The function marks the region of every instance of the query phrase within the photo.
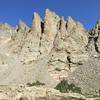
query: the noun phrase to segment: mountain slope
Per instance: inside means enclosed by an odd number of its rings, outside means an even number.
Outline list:
[[[55,12],[53,12],[46,8],[44,20],[43,22],[39,15],[35,11],[33,18],[32,25],[33,26],[29,27],[22,21],[20,21],[18,25],[14,28],[11,26],[7,24],[0,24],[0,60],[1,58],[0,65],[0,79],[2,80],[0,83],[1,85],[10,84],[26,84],[30,82],[40,81],[44,83],[48,86],[53,87],[63,79],[67,79],[70,82],[72,82],[81,87],[83,91],[83,93],[95,93],[91,91],[94,91],[100,87],[99,85],[95,85],[99,83],[99,72],[96,73],[96,71],[99,71],[99,67],[100,41],[100,21],[97,21],[96,25],[92,30],[88,31],[86,31],[81,23],[77,21],[75,21],[69,16],[65,22],[64,18],[62,16],[58,16]],[[95,78],[95,83],[90,85],[89,85]],[[88,86],[91,86],[91,89],[88,89]],[[92,71],[92,68],[94,72],[90,71],[90,68]],[[75,79],[73,82],[73,77],[75,77]],[[85,82],[89,82],[90,83],[85,84]],[[84,74],[84,73],[89,73],[85,75]],[[88,79],[93,78],[90,80]]]

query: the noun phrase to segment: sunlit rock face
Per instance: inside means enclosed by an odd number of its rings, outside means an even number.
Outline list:
[[[73,17],[68,16],[66,21],[63,16],[59,16],[54,12],[48,9],[46,9],[44,17],[44,21],[42,21],[42,20],[38,13],[34,12],[33,16],[32,17],[32,23],[31,27],[27,26],[23,21],[19,21],[18,25],[15,28],[7,24],[0,23],[0,60],[1,58],[0,65],[0,76],[1,80],[0,85],[5,84],[20,84],[20,83],[24,84],[31,82],[40,81],[46,84],[46,86],[54,87],[58,83],[63,79],[67,79],[71,82],[77,81],[76,80],[76,79],[80,79],[80,77],[84,80],[89,78],[88,74],[85,79],[84,78],[80,76],[84,76],[84,68],[87,73],[87,65],[89,69],[93,68],[92,69],[96,72],[96,70],[94,70],[94,66],[91,65],[91,64],[91,60],[93,64],[97,63],[96,67],[98,67],[99,58],[100,54],[100,20],[98,20],[95,26],[92,30],[86,31],[83,26],[79,21],[74,21]],[[85,94],[85,88],[84,84],[80,85],[81,80],[78,80],[79,85],[78,83],[77,85],[81,86]],[[93,78],[94,80],[94,76],[97,83],[99,82],[96,77],[100,76],[99,75],[99,73],[97,76],[91,72]],[[73,81],[71,81],[74,76],[75,76],[75,80]],[[82,72],[81,75],[78,74],[78,73]],[[91,85],[91,89],[93,86],[95,85]],[[96,88],[100,86],[98,84]],[[89,90],[88,92],[92,90],[87,89]],[[85,87],[88,87],[88,83],[87,86]],[[91,66],[93,67],[89,68]],[[76,75],[77,72],[78,75]]]
[[[40,46],[40,50],[43,55],[46,55],[44,54],[48,55],[51,51],[53,47],[54,44],[53,44],[58,31],[57,25],[58,25],[60,19],[58,15],[57,15],[53,12],[48,9],[47,8],[45,12],[44,23],[44,27],[43,31],[44,29],[41,39]]]
[[[33,16],[32,24],[31,29],[32,33],[33,31],[34,36],[37,36],[39,39],[41,37],[41,33],[42,29],[41,26],[42,20],[39,15],[39,14],[35,12]]]

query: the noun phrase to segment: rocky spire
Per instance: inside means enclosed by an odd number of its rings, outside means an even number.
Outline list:
[[[34,12],[34,17],[33,18],[31,30],[34,34],[35,36],[40,37],[41,35],[41,19],[38,13]]]
[[[60,22],[60,30],[62,31],[66,31],[65,23],[64,18],[65,17],[61,17]]]
[[[96,29],[100,30],[100,20],[97,20],[95,27]]]
[[[67,32],[65,24],[64,17],[61,17],[60,22],[59,28],[61,35],[61,37],[65,37],[66,34],[67,36]]]
[[[47,8],[45,12],[44,25],[44,32],[42,36],[41,43],[40,42],[41,45],[40,50],[42,54],[46,54],[50,53],[53,47],[53,43],[57,34],[58,30],[58,27],[57,26],[60,20],[60,17],[53,12],[48,9]]]
[[[56,34],[57,32],[57,25],[60,19],[59,16],[58,16],[53,12],[48,9],[47,8],[45,12],[44,25],[44,33],[50,36],[52,36]]]
[[[19,31],[19,30],[24,32],[29,30],[29,27],[21,20],[20,20],[18,25],[17,28],[18,26],[17,31]]]
[[[94,44],[96,52],[99,53],[100,56],[100,21],[99,19],[96,23],[95,28],[93,28],[93,32],[90,32],[95,34],[93,34],[94,38],[93,36],[94,42],[96,44]]]
[[[67,31],[70,32],[73,28],[74,26],[75,28],[76,24],[74,20],[73,21],[72,17],[69,16],[67,19],[66,28],[67,26]]]

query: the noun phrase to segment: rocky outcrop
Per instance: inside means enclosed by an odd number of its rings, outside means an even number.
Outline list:
[[[5,44],[5,52],[8,52],[8,56],[9,55],[13,56],[18,59],[23,66],[24,66],[23,64],[30,66],[31,63],[31,66],[41,66],[41,65],[45,58],[49,59],[48,60],[47,64],[42,68],[47,67],[48,72],[49,70],[50,75],[54,77],[54,79],[60,81],[59,75],[60,76],[63,78],[63,77],[67,77],[67,74],[70,69],[71,65],[70,62],[75,63],[79,62],[80,58],[81,57],[81,62],[84,58],[84,56],[81,56],[85,51],[85,46],[87,43],[87,37],[85,31],[83,27],[79,22],[75,22],[71,17],[68,17],[67,22],[65,21],[63,17],[59,17],[56,13],[53,12],[48,9],[46,9],[45,13],[44,24],[42,21],[40,17],[37,13],[34,13],[31,29],[27,27],[24,22],[20,21],[18,26],[11,36],[11,40],[7,43],[7,47]],[[36,77],[38,76],[42,76],[40,79],[40,80],[44,78],[43,75],[35,75]],[[57,69],[58,69],[62,70],[58,72]],[[37,61],[41,63],[36,63]],[[77,56],[78,54],[79,56],[78,58]],[[38,68],[42,69],[40,67]],[[70,60],[68,59],[71,58]],[[74,60],[77,59],[76,61]],[[76,57],[75,55],[76,54]],[[41,61],[42,59],[42,62]],[[46,72],[47,74],[47,71]],[[63,74],[64,73],[66,74]]]
[[[34,26],[33,24],[31,29],[29,28],[21,21],[18,26],[17,31],[17,32],[12,35],[11,40],[9,43],[9,52],[12,53],[18,57],[20,56],[20,60],[24,63],[28,63],[26,62],[31,61],[37,59],[37,56],[40,55],[39,50],[39,46],[41,35],[41,20],[38,14],[34,13],[34,21],[33,19]],[[34,27],[34,31],[33,29]]]
[[[12,43],[9,47],[13,49],[11,51],[21,56],[22,61],[25,62],[35,60],[42,58],[46,56],[52,52],[52,50],[60,50],[68,52],[66,53],[74,54],[76,53],[80,55],[80,54],[85,53],[85,47],[87,43],[88,39],[84,29],[82,25],[78,22],[74,22],[74,20],[70,17],[68,17],[67,22],[65,22],[63,17],[60,18],[58,15],[48,9],[46,9],[45,13],[44,24],[41,20],[40,16],[36,13],[34,13],[34,15],[31,29],[28,32],[29,28],[22,22],[19,23],[18,28],[16,34],[15,33],[13,37],[12,35]],[[19,30],[21,31],[18,31]],[[28,31],[25,31],[26,30]],[[17,47],[14,47],[15,46]]]
[[[58,15],[57,15],[53,12],[48,9],[47,8],[45,12],[44,25],[44,34],[48,35],[50,39],[54,38],[54,34],[55,36],[57,32],[57,25],[60,19]]]
[[[71,45],[74,45],[72,46],[74,50],[73,51],[71,50],[68,51],[72,52],[70,51],[74,52],[78,52],[76,53],[80,52],[81,53],[85,51],[84,49],[86,48],[83,48],[87,45],[88,41],[88,40],[85,30],[80,22],[76,22],[76,24],[71,17],[68,17],[67,22],[67,30],[69,33],[69,37],[71,37],[73,41]],[[75,42],[75,43],[74,44],[74,42]],[[69,45],[70,45],[70,44],[69,43]],[[75,48],[75,46],[76,46],[76,47]],[[80,49],[80,47],[81,47],[81,48]]]
[[[33,86],[35,87],[21,86],[5,86],[0,87],[0,92],[1,90],[0,95],[0,99],[5,100],[3,99],[8,100],[77,100],[75,99],[80,100],[80,99],[82,100],[86,100],[86,99],[83,95],[75,93],[61,93],[57,90],[49,88],[43,87],[39,86],[41,87],[37,87]]]
[[[95,35],[95,40],[93,41],[96,41],[95,48],[98,53],[100,53],[100,20],[98,20],[96,24]]]
[[[41,27],[42,21],[39,15],[35,12],[34,15],[32,24],[31,31],[33,32],[34,36],[38,37],[39,39],[41,36],[42,28]]]
[[[47,8],[45,12],[44,25],[44,29],[42,30],[44,30],[43,34],[41,38],[40,47],[40,51],[43,55],[44,54],[48,55],[51,51],[52,50],[54,41],[58,30],[57,26],[60,19],[58,15],[57,15],[53,12],[52,12],[48,9]]]
[[[62,30],[61,28],[60,32],[57,38],[58,38],[56,43],[54,44],[57,45],[58,45],[58,49],[63,49],[71,53],[77,53],[81,54],[81,53],[85,52],[85,46],[87,45],[88,41],[88,39],[85,31],[81,24],[79,22],[75,23],[71,17],[68,17],[67,21],[66,26],[66,28],[65,30],[64,28],[62,33],[61,29]],[[64,34],[65,32],[65,35],[62,39],[61,35]],[[65,27],[65,25],[63,25],[63,28]],[[64,24],[64,22],[62,23]]]
[[[6,30],[4,31],[15,30],[13,29],[15,28],[10,25],[6,23],[0,23],[0,30]]]
[[[87,58],[87,60],[86,60],[81,64],[83,65],[77,65],[79,66],[73,73],[69,73],[68,78],[69,82],[75,83],[77,85],[82,88],[83,93],[86,94],[96,95],[99,94],[95,91],[99,90],[100,85],[99,84],[99,73],[100,67],[99,69],[99,64],[100,58],[99,60],[100,54],[100,49],[99,51],[100,45],[99,47],[99,42],[100,38],[99,40],[100,28],[99,30],[100,25],[100,21],[97,21],[97,22],[94,28],[91,29],[88,33],[88,44],[86,45],[88,54],[89,55],[88,59],[85,55],[85,54],[82,55],[86,57],[84,58]],[[72,61],[73,59],[70,60],[73,62],[76,62],[74,58],[74,61]],[[83,62],[83,57],[82,60]]]
[[[99,56],[100,52],[100,45],[99,44],[100,38],[99,33],[100,35],[100,21],[98,20],[95,26],[95,27],[90,30],[88,36],[89,34],[88,39],[88,45],[87,46],[88,50],[92,56]]]
[[[99,43],[100,27],[99,29],[100,25],[100,21],[97,21],[97,22],[94,28],[91,29],[88,33],[88,44],[86,45],[89,57],[82,65],[77,65],[79,66],[73,73],[69,73],[68,78],[69,82],[70,82],[74,83],[82,88],[82,92],[85,94],[98,95],[97,90],[98,92],[100,88],[98,87],[100,87],[99,82],[100,84],[99,79],[100,81],[99,76],[99,70],[100,70],[99,66],[100,58],[99,60],[100,54],[100,49],[99,51],[100,46]],[[73,62],[75,62],[74,60]],[[83,58],[82,59],[83,61]]]
[[[33,82],[37,81],[37,80],[46,84],[46,86],[53,87],[63,79],[69,78],[70,82],[70,77],[71,77],[75,76],[75,80],[80,79],[78,80],[79,84],[83,90],[83,94],[88,88],[89,84],[88,83],[85,89],[84,85],[81,85],[80,77],[85,81],[88,82],[87,79],[91,78],[90,76],[97,81],[96,83],[100,82],[95,78],[99,76],[99,75],[94,74],[98,71],[94,69],[97,67],[99,71],[98,65],[99,67],[99,61],[96,59],[99,59],[100,49],[100,21],[97,21],[97,23],[95,27],[91,30],[89,32],[85,30],[83,26],[80,22],[76,21],[75,21],[70,17],[67,18],[66,22],[63,17],[60,17],[55,13],[46,8],[44,20],[43,22],[42,20],[38,13],[35,12],[32,21],[32,26],[28,27],[24,22],[20,21],[17,27],[13,28],[7,24],[0,24],[0,33],[6,33],[9,35],[0,35],[0,57],[1,61],[0,62],[0,66],[4,66],[0,69],[0,80],[2,80],[0,83],[1,85],[8,84],[15,84],[22,83]],[[88,74],[87,68],[88,66],[88,70],[92,68],[95,72],[89,74],[90,75],[84,75],[84,69]],[[95,86],[96,88],[100,85],[96,85],[92,84],[91,87]],[[97,63],[97,65],[91,65],[91,60],[92,62],[93,63]],[[83,78],[83,76],[87,76],[87,77]],[[78,73],[76,74],[74,75],[74,73]],[[91,88],[90,91],[92,91]],[[6,59],[5,61],[3,60]]]
[[[22,21],[20,19],[18,26],[17,27],[17,31],[18,31],[22,32],[20,31],[25,32],[27,31],[28,32],[29,31],[29,27]]]

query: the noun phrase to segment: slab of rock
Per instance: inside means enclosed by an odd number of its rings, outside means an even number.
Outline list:
[[[3,100],[77,100],[75,99],[80,100],[80,99],[82,100],[86,100],[86,99],[83,95],[74,93],[61,93],[57,90],[51,88],[41,87],[42,86],[37,87],[33,86],[35,87],[21,86],[3,86],[1,87],[0,85],[0,91],[1,91],[0,95],[0,99]]]

